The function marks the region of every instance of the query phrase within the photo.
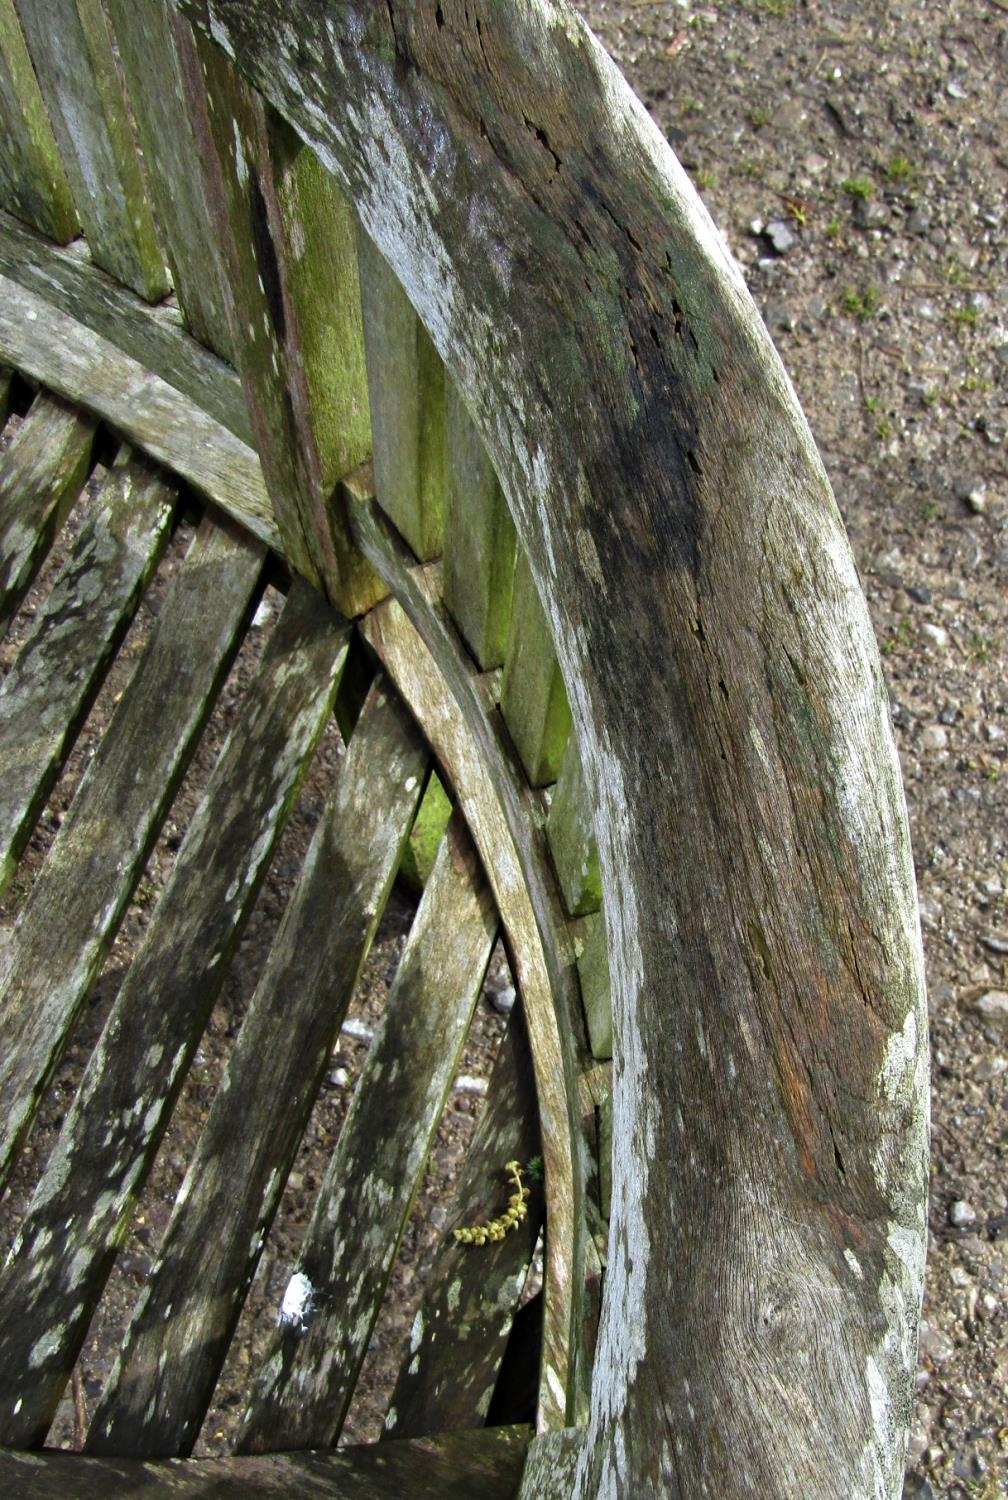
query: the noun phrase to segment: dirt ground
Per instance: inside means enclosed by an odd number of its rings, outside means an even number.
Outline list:
[[[683,0],[598,0],[581,8],[673,144],[740,262],[803,402],[846,519],[883,651],[912,819],[931,1003],[934,1153],[927,1290],[906,1496],[994,1497],[1008,1494],[1008,935],[1006,836],[1008,701],[1004,670],[1008,601],[1008,0],[943,5],[751,0],[695,6]],[[343,750],[335,729],[324,738],[198,1056],[183,1101],[79,1365],[78,1407],[92,1409],[166,1222],[191,1148]],[[199,1451],[222,1451],[234,1430],[249,1377],[268,1339],[324,1165],[411,921],[412,898],[397,887],[266,1251]],[[492,1001],[509,979],[498,954],[420,1204],[407,1233],[347,1436],[373,1437],[381,1420],[381,1389],[396,1365],[472,1124],[503,1017]],[[2,1212],[3,1235],[11,1237],[129,957],[144,933],[158,891],[281,602],[270,592],[215,713],[208,735],[179,795]],[[190,534],[180,530],[0,911],[2,943],[150,628]],[[6,668],[63,553],[64,540],[0,655]],[[75,1442],[74,1392],[68,1391],[51,1441]],[[81,524],[94,493],[72,518],[67,537]]]
[[[910,810],[921,903],[931,1012],[933,1157],[930,1253],[906,1496],[1008,1496],[1008,1003],[1007,990],[1008,687],[1005,679],[1008,555],[1008,9],[1006,0],[880,3],[804,0],[595,0],[580,7],[673,145],[741,264],[809,417],[848,528],[883,652]]]

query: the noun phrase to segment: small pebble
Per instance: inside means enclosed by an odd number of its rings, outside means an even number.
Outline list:
[[[932,215],[930,209],[918,204],[911,212],[906,222],[906,231],[912,235],[925,235],[931,227],[932,221]]]
[[[919,1352],[921,1358],[926,1358],[936,1365],[943,1364],[955,1355],[955,1346],[951,1337],[942,1330],[922,1321],[920,1329]]]
[[[374,1034],[373,1029],[357,1017],[347,1017],[342,1024],[341,1029],[342,1033],[357,1040],[369,1042],[373,1039]]]
[[[486,1096],[488,1092],[488,1083],[485,1079],[466,1074],[460,1074],[455,1079],[453,1087],[456,1092],[481,1096]]]
[[[944,628],[938,625],[929,622],[921,625],[921,633],[939,647],[944,647],[948,645],[949,637],[948,631]]]
[[[943,726],[935,724],[926,726],[922,734],[921,740],[922,748],[926,751],[933,752],[947,749],[948,739],[947,731]]]
[[[1008,992],[997,990],[991,990],[976,998],[973,1003],[973,1008],[981,1019],[989,1023],[1003,1026],[1008,1023]]]
[[[488,986],[486,992],[490,1005],[498,1014],[507,1015],[512,1011],[516,998],[516,992],[514,986],[508,985],[498,989]]]
[[[948,1209],[949,1222],[955,1227],[964,1227],[974,1224],[977,1218],[976,1210],[965,1200],[955,1200]]]
[[[348,1082],[348,1074],[345,1068],[339,1067],[330,1071],[327,1075],[327,1083],[330,1087],[342,1089],[346,1087]]]
[[[777,255],[782,256],[793,250],[798,243],[797,236],[786,222],[781,220],[770,220],[765,227],[764,234]]]

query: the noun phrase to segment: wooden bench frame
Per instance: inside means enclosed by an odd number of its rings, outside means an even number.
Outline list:
[[[224,260],[247,308],[249,278],[260,285],[265,338],[209,307],[190,324],[240,369],[251,432],[225,367],[195,401],[224,437],[243,464],[251,437],[266,483],[184,457],[184,421],[166,408],[203,390],[199,355],[168,381],[161,351],[179,345],[176,329],[150,318],[158,353],[103,301],[82,340],[93,349],[103,325],[117,356],[168,386],[164,418],[131,435],[216,499],[257,517],[257,531],[350,616],[392,591],[364,629],[394,676],[427,653],[451,682],[444,622],[423,579],[434,542],[390,500],[392,473],[377,466],[373,484],[413,557],[371,502],[360,435],[346,419],[335,442],[319,424],[320,405],[349,399],[298,374],[291,212],[284,198],[296,131],[332,176],[426,329],[498,476],[555,646],[597,834],[612,989],[614,1082],[612,1220],[587,1426],[532,1443],[522,1494],[896,1497],[900,1494],[926,1244],[927,1144],[926,1006],[908,827],[879,656],[844,530],[806,422],[740,275],[663,138],[582,22],[559,0],[466,0],[325,4],[320,0],[181,0],[198,40],[163,10],[195,140],[214,165],[205,182],[213,222],[232,231]],[[577,1140],[578,1079],[565,961],[551,961],[520,795],[499,784],[493,818],[480,832],[477,790],[459,796],[493,883],[495,842],[504,837],[519,854],[518,906],[543,972],[523,974],[543,1124],[555,1285],[583,1275],[585,1224]],[[546,1374],[566,1393],[547,1420],[557,1427],[574,1417],[578,1334],[569,1322],[546,1330]],[[14,313],[1,352],[58,390],[59,336],[45,365]],[[454,682],[465,732],[479,743],[486,710],[471,682]],[[285,373],[286,405],[261,377],[270,356]],[[93,405],[128,432],[130,417],[99,392]],[[575,1296],[548,1301],[546,1314],[576,1318]],[[207,87],[231,115],[199,108]],[[415,680],[406,700],[417,713],[426,689]],[[67,282],[89,277],[65,256]],[[82,398],[71,369],[63,393]]]

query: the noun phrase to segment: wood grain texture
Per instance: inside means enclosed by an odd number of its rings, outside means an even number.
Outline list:
[[[383,508],[418,559],[426,561],[441,554],[444,535],[446,467],[446,394],[444,369],[427,332],[397,278],[366,234],[360,233],[358,243],[361,295],[374,444],[374,485]]]
[[[257,453],[199,404],[188,397],[142,361],[30,290],[0,273],[0,357],[86,411],[97,414],[138,447],[186,481],[273,550],[282,551]]]
[[[45,1436],[185,1076],[310,757],[332,706],[347,645],[348,627],[300,580],[292,588],[256,675],[207,785],[144,938],[121,987],[0,1278],[0,1440],[11,1446],[36,1447]]]
[[[162,476],[124,453],[104,482],[96,511],[79,534],[0,689],[0,890],[6,884],[29,836],[170,535],[176,495]]]
[[[15,0],[39,84],[46,104],[76,208],[94,258],[107,271],[152,303],[167,294],[170,288],[113,49],[101,0]]]
[[[336,1452],[314,1452],[172,1462],[88,1457],[63,1452],[0,1452],[0,1485],[9,1497],[33,1496],[33,1500],[247,1500],[288,1500],[295,1495],[303,1500],[415,1500],[512,1500],[519,1482],[531,1432],[521,1427],[429,1436],[390,1444],[349,1447]]]
[[[12,0],[0,0],[0,116],[4,137],[4,150],[0,157],[0,202],[5,209],[26,221],[50,238],[64,244],[78,233],[78,221],[62,164]]]
[[[613,1024],[606,925],[600,913],[588,915],[579,931],[578,968],[582,998],[592,1053],[596,1059],[611,1059],[613,1052]]]
[[[188,1454],[197,1435],[337,1035],[384,907],[425,776],[427,753],[414,725],[387,685],[378,682],[369,693],[227,1069],[123,1345],[122,1352],[93,1417],[86,1448],[93,1453]]]
[[[6,633],[16,609],[27,591],[58,530],[80,492],[90,467],[95,424],[89,417],[48,396],[37,396],[25,421],[0,459],[0,638]]]
[[[499,666],[504,662],[510,621],[515,552],[514,526],[507,503],[488,457],[457,390],[449,383],[447,406],[444,562],[444,601],[478,666],[485,671]]]
[[[501,711],[532,786],[543,786],[556,781],[571,728],[571,713],[550,630],[526,556],[519,549],[514,574],[511,615],[501,694]]]
[[[507,1199],[503,1165],[514,1158],[525,1165],[539,1154],[539,1132],[532,1059],[519,1006],[513,1010],[493,1068],[488,1095],[449,1210],[446,1230],[425,1280],[424,1296],[412,1327],[408,1351],[397,1378],[384,1423],[383,1440],[420,1435],[425,1432],[472,1429],[485,1422],[519,1298],[528,1271],[543,1219],[542,1185],[525,1173],[530,1192],[527,1217],[500,1243],[482,1247],[456,1243],[453,1228],[492,1219]]]
[[[353,617],[381,597],[382,587],[354,549],[334,491],[336,480],[369,457],[371,440],[356,269],[355,218],[330,177],[294,133],[239,77],[218,50],[199,40],[183,69],[188,107],[197,132],[205,196],[226,261],[233,316],[233,346],[285,556],[294,569],[321,588],[342,613]]]
[[[497,933],[494,905],[460,814],[452,816],[422,898],[384,1010],[320,1191],[301,1251],[297,1275],[303,1279],[299,1310],[284,1312],[246,1413],[235,1451],[264,1452],[334,1444],[342,1426],[400,1240],[455,1071]]]
[[[577,1078],[585,1048],[573,948],[545,845],[541,809],[514,756],[486,680],[477,675],[439,600],[438,569],[412,570],[385,529],[376,507],[361,501],[352,514],[362,548],[385,577],[397,598],[373,610],[361,627],[425,731],[464,812],[491,881],[525,1007],[536,1076],[547,1193],[546,1306],[539,1420],[548,1425],[563,1425],[568,1408],[587,1387],[590,1372],[577,1368],[584,1245],[584,1176],[588,1166],[580,1152]]]
[[[82,324],[195,403],[249,447],[254,442],[240,381],[235,371],[185,333],[176,310],[169,306],[152,307],[93,264],[82,241],[64,249],[53,245],[8,215],[0,212],[0,272],[72,321]],[[28,305],[23,316],[32,321],[33,304]]]
[[[602,891],[592,804],[575,735],[569,734],[552,799],[547,824],[547,836],[568,912],[573,918],[600,910]]]
[[[505,490],[551,627],[597,809],[614,1007],[614,1187],[607,1288],[590,1427],[573,1494],[704,1493],[863,1500],[900,1495],[926,1240],[927,1074],[923,970],[906,815],[878,652],[848,544],[808,427],[739,272],[661,134],[574,11],[559,0],[392,0],[323,11],[313,0],[182,0],[334,170],[461,388]]]
[[[0,1174],[4,1179],[112,938],[238,644],[265,558],[260,544],[204,521],[167,598],[151,637],[63,821],[43,869],[16,923],[0,969]]]
[[[157,0],[105,0],[144,160],[146,179],[159,224],[177,298],[186,325],[198,340],[226,360],[233,352],[227,309],[227,292],[220,245],[215,236],[202,187],[198,145],[185,103],[182,56],[191,55],[193,44],[191,29],[172,7]]]

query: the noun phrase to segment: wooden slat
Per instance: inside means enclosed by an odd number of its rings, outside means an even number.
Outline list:
[[[371,690],[315,834],[303,870],[208,1119],[117,1364],[92,1421],[86,1447],[96,1453],[188,1454],[195,1440],[336,1037],[385,904],[423,781],[427,753],[411,719],[386,685],[376,684]]]
[[[67,1036],[103,958],[237,646],[264,561],[260,545],[205,520],[160,614],[146,650],[121,699],[59,831],[44,868],[17,922],[0,967],[0,1180],[4,1177],[63,1050]]]
[[[583,1007],[593,1056],[598,1059],[612,1058],[612,1014],[606,929],[603,917],[600,911],[585,918],[578,943],[578,969]]]
[[[233,70],[221,49],[198,37],[195,57],[185,59],[189,108],[199,134],[206,196],[227,261],[235,321],[235,353],[285,554],[294,569],[324,589],[337,608],[350,617],[368,608],[385,591],[352,544],[333,492],[338,479],[369,457],[371,442],[355,258],[355,217],[316,158]]]
[[[397,1439],[434,1431],[473,1428],[485,1421],[514,1314],[542,1223],[543,1199],[541,1184],[526,1176],[531,1191],[527,1218],[500,1243],[484,1247],[455,1243],[451,1228],[494,1217],[508,1195],[501,1167],[512,1158],[526,1164],[539,1153],[538,1115],[531,1056],[520,1009],[514,1007],[490,1079],[488,1104],[481,1116],[451,1208],[449,1228],[434,1257],[410,1339],[409,1352],[400,1371],[385,1420],[383,1436]]]
[[[0,1279],[0,1443],[33,1447],[44,1438],[167,1121],[310,757],[332,707],[350,631],[306,584],[294,586],[192,822],[139,951],[123,983]]]
[[[8,414],[13,377],[13,372],[7,367],[0,365],[0,424],[4,423]]]
[[[576,735],[569,733],[547,821],[547,835],[568,914],[572,916],[580,916],[599,910],[601,903],[601,877],[591,801],[585,781]]]
[[[243,1424],[237,1449],[248,1452],[322,1445],[333,1442],[340,1431],[392,1265],[481,987],[497,928],[493,903],[459,814],[450,823],[422,899],[395,980],[322,1187],[301,1252],[299,1274],[310,1291],[300,1316],[282,1319]]]
[[[235,371],[185,332],[175,309],[169,304],[154,308],[92,264],[82,240],[64,249],[51,244],[19,221],[0,211],[0,272],[76,323],[80,323],[109,342],[135,362],[182,393],[248,446],[254,441],[240,381]]]
[[[539,805],[503,735],[492,692],[476,673],[439,604],[437,566],[415,570],[406,564],[373,504],[360,500],[352,513],[361,545],[397,596],[374,609],[360,627],[425,732],[461,806],[491,881],[523,999],[533,1056],[540,1113],[550,1229],[546,1244],[544,1353],[538,1420],[547,1426],[562,1426],[587,1378],[575,1352],[580,1339],[580,1305],[585,1229],[577,1080],[586,1048],[572,941],[546,848]]]
[[[95,427],[93,420],[44,395],[40,395],[7,450],[0,457],[0,637],[4,634],[63,520],[79,493],[89,470]]]
[[[550,631],[525,554],[519,549],[515,569],[510,628],[501,697],[501,710],[532,786],[544,786],[556,780],[571,727],[571,714]]]
[[[298,1453],[158,1463],[133,1459],[96,1458],[61,1452],[0,1452],[0,1490],[15,1500],[28,1495],[34,1500],[247,1500],[292,1500],[430,1500],[512,1500],[520,1480],[531,1431],[524,1428],[499,1428],[432,1436],[389,1444],[349,1447],[336,1452]]]
[[[12,0],[0,0],[0,121],[5,145],[0,157],[0,205],[30,223],[49,238],[64,244],[78,232],[78,221],[53,134]]]
[[[480,669],[487,670],[503,664],[508,640],[515,555],[515,529],[504,495],[485,450],[454,384],[450,384],[447,396],[447,471],[444,538],[444,600]]]
[[[227,312],[227,292],[219,243],[214,234],[203,191],[198,147],[185,102],[180,54],[190,53],[193,45],[190,25],[162,0],[106,0],[126,80],[152,199],[154,203],[177,296],[186,325],[198,339],[223,358],[230,359],[233,347]]]
[[[0,358],[77,404],[103,417],[130,441],[175,472],[269,546],[280,552],[280,541],[258,459],[254,451],[193,400],[177,390],[162,377],[85,324],[71,318],[37,294],[0,273]]]
[[[123,455],[106,479],[94,514],[85,524],[0,689],[0,891],[6,884],[31,832],[169,536],[175,496],[162,477],[137,460]]]
[[[77,211],[96,263],[150,301],[156,301],[170,290],[126,106],[101,0],[15,0],[41,91],[47,107]]]
[[[397,278],[364,232],[358,232],[358,252],[374,451],[374,485],[380,504],[418,559],[427,560],[441,554],[444,533],[446,381],[443,365]]]

